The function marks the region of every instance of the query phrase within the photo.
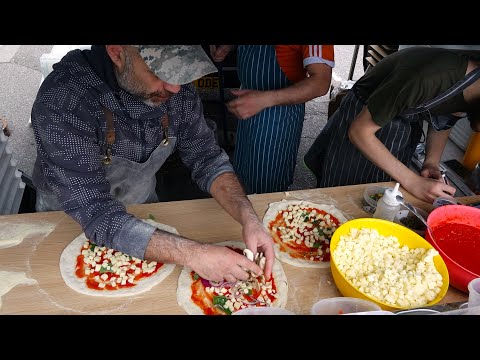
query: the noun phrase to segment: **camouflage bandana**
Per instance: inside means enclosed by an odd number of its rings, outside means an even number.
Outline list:
[[[138,49],[143,59],[153,72],[162,80],[170,84],[177,85],[183,85],[191,82],[211,73],[219,71],[218,70],[200,45],[131,45]]]

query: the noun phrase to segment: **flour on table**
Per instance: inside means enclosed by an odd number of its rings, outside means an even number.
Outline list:
[[[24,272],[16,272],[0,271],[0,309],[2,304],[2,296],[7,293],[13,288],[18,285],[24,284],[27,285],[33,285],[37,283],[36,279],[27,278]]]
[[[0,249],[7,248],[15,246],[19,244],[26,238],[34,234],[43,234],[41,235],[46,236],[56,227],[52,224],[45,224],[11,223],[0,223]]]

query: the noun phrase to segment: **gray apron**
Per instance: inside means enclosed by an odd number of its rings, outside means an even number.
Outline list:
[[[156,183],[156,173],[161,167],[170,155],[174,152],[177,140],[176,137],[168,137],[168,120],[162,120],[162,124],[164,128],[164,139],[150,155],[148,159],[143,163],[139,163],[111,155],[111,146],[114,141],[113,115],[110,121],[109,117],[113,114],[106,109],[105,114],[107,118],[107,144],[105,150],[105,155],[101,158],[105,173],[106,178],[110,184],[110,193],[113,198],[121,202],[125,205],[159,202],[155,191]],[[62,210],[55,194],[37,190],[36,207],[36,212]]]
[[[317,179],[317,187],[328,187],[392,181],[391,177],[366,158],[348,139],[348,130],[352,122],[367,102],[356,95],[354,86],[342,100],[341,105],[331,117],[304,157],[305,165],[313,172]],[[378,131],[375,135],[396,158],[408,167],[417,145],[420,141],[423,133],[423,120],[429,121],[436,130],[445,130],[454,125],[460,118],[450,114],[444,115],[432,115],[429,110],[456,95],[480,77],[480,68],[468,73],[464,78],[436,97],[414,108],[407,109]]]

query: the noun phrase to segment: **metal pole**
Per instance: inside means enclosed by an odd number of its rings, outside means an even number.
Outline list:
[[[355,45],[354,51],[350,68],[348,78],[348,80],[352,80],[356,63],[358,55],[360,45]]]

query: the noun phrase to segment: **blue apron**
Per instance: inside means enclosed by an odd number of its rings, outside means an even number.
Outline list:
[[[295,168],[298,149],[300,143],[305,111],[305,104],[296,104],[270,107],[247,119],[238,120],[233,166],[247,193],[261,193],[285,191],[292,182]],[[264,90],[271,90],[284,88],[292,84],[284,74],[277,62],[274,45],[240,45],[237,50],[237,59],[238,75],[243,89]]]

